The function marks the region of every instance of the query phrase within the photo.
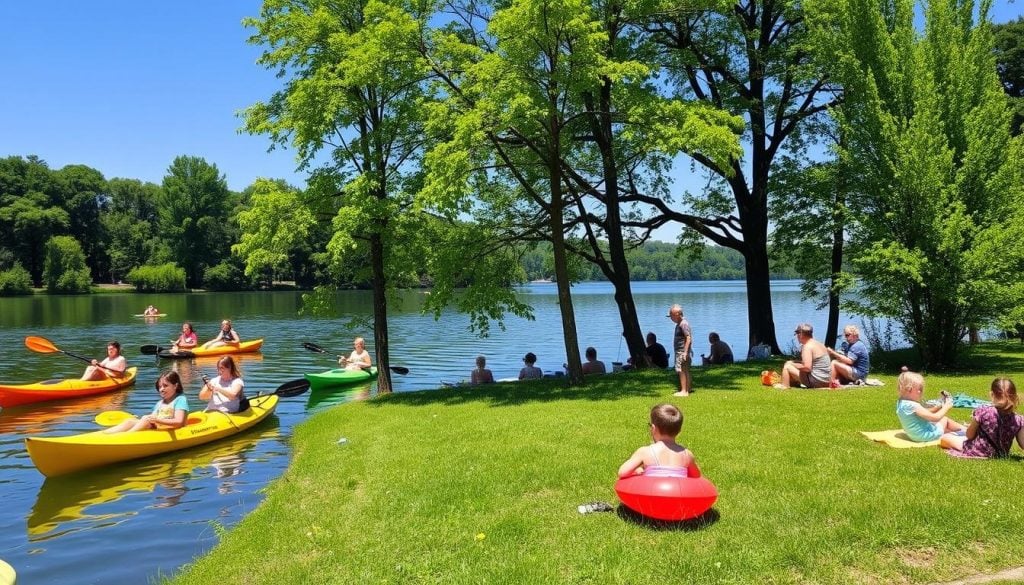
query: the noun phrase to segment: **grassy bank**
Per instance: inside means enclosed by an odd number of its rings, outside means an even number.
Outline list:
[[[925,583],[1020,565],[1024,550],[1020,535],[1024,512],[1018,493],[1024,467],[1020,460],[978,461],[954,459],[937,448],[896,450],[867,441],[857,431],[895,428],[895,377],[878,372],[886,387],[835,391],[775,391],[759,386],[761,363],[699,371],[694,375],[696,394],[686,399],[671,398],[675,381],[663,372],[605,376],[581,388],[566,389],[553,381],[403,394],[338,407],[318,415],[296,429],[294,464],[268,491],[267,501],[226,536],[213,552],[178,574],[173,583],[842,583]],[[665,400],[681,405],[686,417],[680,441],[692,448],[705,475],[716,484],[721,495],[713,511],[699,521],[677,526],[644,523],[626,512],[578,515],[576,505],[596,500],[618,504],[612,489],[616,467],[638,446],[649,441],[646,417],[651,406]],[[1024,349],[1018,344],[988,344],[974,351],[963,374],[926,375],[928,399],[944,388],[984,397],[993,375],[1007,374],[1024,383]],[[970,412],[958,409],[953,416],[966,420]]]

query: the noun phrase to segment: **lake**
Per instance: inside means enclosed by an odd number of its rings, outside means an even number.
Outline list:
[[[36,404],[0,411],[0,488],[5,499],[0,514],[0,558],[17,568],[20,583],[145,583],[170,573],[212,548],[224,528],[230,528],[262,501],[261,489],[289,465],[292,428],[319,410],[373,395],[371,384],[333,393],[314,392],[280,401],[276,415],[252,431],[226,441],[186,451],[61,478],[45,479],[33,466],[24,448],[24,436],[63,435],[95,430],[94,416],[102,410],[117,409],[147,413],[158,398],[153,384],[163,368],[175,367],[181,375],[193,410],[202,406],[196,397],[202,374],[214,375],[215,357],[170,363],[138,354],[140,345],[166,343],[177,336],[182,320],[192,320],[202,342],[214,336],[222,318],[232,318],[242,339],[266,338],[262,353],[240,357],[240,364],[249,392],[269,392],[282,383],[335,365],[330,357],[305,351],[300,344],[308,340],[340,353],[350,351],[353,335],[364,335],[373,354],[372,330],[353,331],[344,326],[348,317],[367,319],[372,315],[370,292],[350,291],[336,293],[337,319],[300,315],[300,292],[206,293],[172,295],[106,294],[73,297],[41,295],[0,300],[0,382],[21,383],[80,375],[85,364],[62,354],[36,354],[23,346],[26,335],[44,336],[61,349],[84,356],[102,357],[107,340],[119,339],[130,365],[140,366],[135,387],[85,399]],[[391,307],[391,364],[409,367],[409,375],[392,377],[396,392],[427,390],[467,378],[477,354],[484,354],[496,378],[517,376],[525,352],[533,351],[545,373],[561,368],[565,356],[554,284],[530,284],[521,291],[536,312],[536,321],[509,318],[503,330],[493,326],[490,338],[479,339],[467,330],[468,318],[448,312],[438,320],[418,313],[424,291],[407,291]],[[707,332],[715,329],[741,359],[746,352],[747,326],[744,283],[731,281],[634,283],[634,293],[643,331],[654,331],[666,348],[671,346],[672,323],[665,317],[671,304],[680,302],[694,331],[694,355],[708,352]],[[592,344],[605,362],[627,360],[610,284],[585,282],[572,288],[581,349]],[[781,347],[788,348],[797,322],[810,321],[820,333],[827,315],[800,297],[798,281],[773,282],[774,316]],[[151,303],[169,315],[165,318],[147,319],[132,317]],[[845,315],[840,324],[862,321]]]

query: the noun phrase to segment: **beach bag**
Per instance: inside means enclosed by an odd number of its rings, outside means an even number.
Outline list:
[[[771,347],[767,344],[759,344],[750,348],[748,357],[751,359],[767,359],[771,357]]]
[[[762,371],[760,376],[762,385],[769,386],[773,386],[773,385],[781,382],[781,376],[778,372],[767,370]]]

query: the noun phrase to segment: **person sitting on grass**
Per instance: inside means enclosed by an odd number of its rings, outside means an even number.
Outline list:
[[[927,407],[921,404],[924,388],[924,379],[919,373],[905,371],[898,377],[898,387],[899,397],[896,407],[896,412],[905,433],[910,440],[916,442],[926,442],[938,440],[948,433],[956,433],[964,430],[963,425],[945,416],[953,406],[952,398],[944,391],[942,405]]]
[[[782,372],[782,380],[780,384],[775,384],[774,388],[789,388],[796,387],[801,384],[809,388],[827,388],[830,383],[830,361],[825,346],[813,338],[813,327],[808,323],[801,323],[796,328],[795,333],[798,343],[802,345],[800,361],[792,360],[785,362]]]
[[[225,346],[239,347],[240,343],[240,337],[234,329],[230,320],[224,319],[221,324],[221,328],[216,337],[203,344],[202,348],[207,349]]]
[[[604,362],[597,359],[597,350],[591,346],[586,348],[585,352],[586,362],[582,364],[582,370],[583,374],[605,374],[607,370]]]
[[[115,426],[103,431],[108,434],[123,432],[133,432],[152,429],[161,430],[179,429],[187,424],[189,408],[182,384],[179,375],[175,372],[169,371],[164,373],[157,379],[155,386],[160,396],[160,400],[156,404],[151,413],[138,418],[132,417]]]
[[[829,355],[833,358],[830,365],[831,378],[836,381],[836,385],[848,383],[861,383],[866,379],[870,366],[868,349],[859,336],[859,329],[851,324],[844,327],[844,334],[845,340],[841,346],[841,351],[837,351],[830,348],[826,348]]]
[[[519,380],[530,379],[539,379],[543,377],[543,373],[541,369],[535,366],[536,360],[536,355],[529,351],[524,357],[523,362],[524,360],[525,365],[521,370],[519,374]]]
[[[702,365],[730,364],[734,363],[734,357],[731,348],[725,342],[721,341],[719,334],[716,332],[710,332],[708,338],[710,345],[710,354],[707,356],[701,353]]]
[[[490,384],[495,382],[492,372],[486,368],[486,358],[482,355],[478,355],[476,359],[476,368],[471,373],[471,385]]]
[[[983,406],[974,410],[971,421],[964,436],[945,434],[941,437],[941,445],[952,450],[951,454],[967,457],[987,458],[1008,456],[1015,437],[1019,446],[1024,450],[1024,416],[1015,412],[1019,399],[1014,382],[1007,378],[996,378],[991,385],[990,392],[991,406]]]
[[[653,407],[650,413],[650,433],[654,443],[640,447],[618,468],[618,477],[623,478],[638,474],[657,477],[688,477],[688,468],[695,465],[694,456],[686,447],[678,444],[676,438],[681,429],[683,418],[681,411],[675,406],[665,403]]]

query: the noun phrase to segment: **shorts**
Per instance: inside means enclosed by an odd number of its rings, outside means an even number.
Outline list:
[[[675,360],[674,367],[676,372],[680,372],[683,371],[683,368],[689,368],[691,361],[692,356],[689,354],[685,354],[677,352],[675,355]]]
[[[830,384],[830,379],[825,379],[823,380],[811,375],[810,372],[800,372],[800,382],[805,386],[809,388],[828,388]]]

